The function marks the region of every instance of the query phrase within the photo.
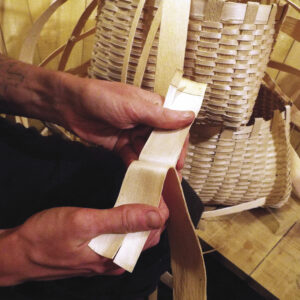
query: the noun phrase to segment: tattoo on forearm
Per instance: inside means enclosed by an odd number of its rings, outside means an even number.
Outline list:
[[[16,89],[22,88],[26,77],[26,72],[23,68],[21,63],[17,61],[12,60],[4,56],[0,55],[0,113],[10,113],[14,111],[14,106],[13,101],[9,101],[15,96]]]
[[[18,62],[16,62],[10,61],[2,57],[1,56],[0,63],[0,92],[2,96],[5,96],[8,88],[10,87],[14,87],[16,88],[20,86],[24,81],[25,80],[25,76],[20,69],[20,66]]]

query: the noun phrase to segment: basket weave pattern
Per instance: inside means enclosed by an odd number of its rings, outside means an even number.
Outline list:
[[[130,30],[135,11],[137,7],[138,0],[118,1],[105,1],[102,7],[99,8],[99,13],[97,17],[96,44],[95,43],[89,76],[97,78],[116,81],[121,81],[122,66],[124,61],[124,56]],[[154,6],[145,5],[143,12],[139,21],[133,44],[129,65],[127,82],[132,84],[137,64],[142,51],[143,45],[147,35],[146,26],[153,16],[158,6],[154,2]],[[142,87],[149,90],[153,90],[154,84],[155,69],[156,61],[158,35],[151,51]]]
[[[258,13],[250,18],[247,14],[248,5],[244,4],[239,4],[245,11],[245,15],[244,19],[223,19],[216,21],[201,20],[201,16],[191,15],[186,58],[185,63],[185,74],[195,81],[207,83],[208,85],[202,108],[198,118],[203,123],[213,123],[220,122],[229,127],[236,128],[247,123],[252,113],[252,109],[256,99],[261,81],[263,77],[270,54],[272,48],[275,22],[276,6],[272,7],[268,18],[260,19]],[[260,6],[256,4],[257,13]],[[227,9],[225,4],[223,9]]]
[[[206,204],[213,204],[232,205],[249,201],[262,197],[267,197],[266,206],[280,207],[288,200],[291,190],[290,165],[289,122],[285,120],[289,110],[285,111],[283,103],[279,96],[262,85],[255,107],[253,117],[253,125],[246,126],[236,131],[228,130],[223,130],[219,127],[209,127],[196,124],[192,128],[189,148],[183,175]]]
[[[184,69],[184,76],[192,80],[208,84],[203,104],[198,119],[202,124],[218,124],[223,123],[226,127],[235,128],[247,124],[252,112],[259,88],[270,54],[274,40],[275,26],[280,17],[276,5],[261,5],[249,2],[249,4],[225,2],[222,10],[216,10],[212,17],[208,16],[202,0],[192,0]],[[97,25],[96,40],[90,72],[90,76],[102,79],[120,81],[124,55],[130,29],[138,1],[134,0],[116,0],[114,1],[105,1],[99,11]],[[151,21],[158,7],[158,1],[147,1],[138,25],[130,58],[127,82],[132,84],[138,62]],[[143,88],[153,91],[157,50],[159,32],[157,35],[151,50],[142,84]]]
[[[287,201],[291,191],[289,146],[288,139],[288,124],[284,120],[286,112],[281,98],[264,87],[261,89],[257,104],[255,104],[261,83],[283,12],[283,8],[276,5],[261,5],[253,2],[243,3],[225,2],[221,0],[192,0],[185,57],[184,76],[192,80],[208,84],[202,107],[191,133],[191,142],[183,174],[204,202],[211,204],[233,205],[254,200],[260,197],[267,197],[266,205],[276,207],[280,206]],[[99,9],[97,20],[96,41],[89,73],[91,77],[121,82],[121,76],[125,53],[132,24],[139,0],[105,0]],[[147,0],[139,20],[130,55],[127,77],[127,82],[132,84],[136,70],[152,20],[158,8],[159,0]],[[157,32],[148,60],[141,87],[152,91],[154,87],[159,33]]]

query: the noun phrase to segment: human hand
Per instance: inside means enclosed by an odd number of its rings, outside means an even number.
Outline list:
[[[59,106],[58,123],[76,134],[84,140],[96,144],[101,145],[110,150],[114,150],[121,155],[127,164],[136,158],[137,152],[135,148],[137,144],[143,145],[150,132],[152,127],[164,129],[178,129],[189,125],[194,119],[194,112],[180,112],[162,108],[163,101],[162,97],[157,94],[146,91],[133,86],[115,82],[111,82],[91,79],[84,79],[75,77],[68,74],[61,74],[62,80],[60,93]]]
[[[122,156],[128,165],[134,156],[133,141],[137,136],[145,140],[152,128],[169,129],[178,129],[190,125],[194,118],[194,112],[180,112],[162,108],[163,99],[157,94],[146,91],[133,86],[121,83],[77,77],[66,73],[52,71],[22,63],[0,55],[0,108],[3,113],[20,115],[55,123],[62,126],[78,135],[81,139],[94,144],[101,145],[110,150],[114,150]]]
[[[158,243],[161,231],[168,216],[168,208],[162,203],[160,209],[150,206],[138,204],[132,204],[104,210],[70,207],[55,208],[46,210],[36,214],[30,218],[22,225],[14,230],[1,240],[0,235],[0,264],[1,268],[0,277],[0,285],[13,285],[29,280],[50,280],[78,276],[91,276],[99,274],[106,275],[120,275],[125,271],[114,264],[111,260],[98,255],[89,248],[88,244],[92,238],[105,233],[122,233],[152,230],[145,249],[153,246]]]

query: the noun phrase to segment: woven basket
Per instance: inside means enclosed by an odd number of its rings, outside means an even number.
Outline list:
[[[289,133],[290,106],[286,106],[281,96],[262,85],[249,124],[236,131],[227,129],[223,130],[219,127],[209,127],[196,123],[192,128],[189,148],[183,174],[203,201],[208,204],[233,205],[250,201],[263,197],[267,197],[266,206],[280,207],[289,199],[291,188],[290,168],[291,168]]]
[[[265,69],[268,62],[273,43],[285,10],[283,6],[271,5],[262,5],[252,2],[247,4],[209,0],[192,0],[189,23],[188,36],[185,57],[184,76],[198,82],[209,83],[201,111],[198,117],[198,121],[203,124],[220,124],[232,128],[237,128],[248,123]],[[105,0],[99,9],[97,20],[96,39],[90,71],[90,77],[117,81],[121,81],[122,67],[130,30],[139,0]],[[127,80],[128,83],[133,83],[136,68],[148,33],[149,27],[157,9],[159,0],[146,1],[137,29],[130,57]],[[142,84],[143,88],[153,90],[156,65],[158,38],[157,34],[151,50]]]

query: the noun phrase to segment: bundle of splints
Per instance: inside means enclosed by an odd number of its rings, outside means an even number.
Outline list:
[[[289,142],[290,122],[300,125],[299,113],[292,103],[265,72],[268,65],[300,76],[299,70],[269,60],[279,29],[299,40],[299,20],[286,18],[287,4],[271,0],[266,3],[241,1],[231,2],[219,0],[93,0],[78,22],[68,42],[45,58],[41,65],[45,65],[62,52],[59,69],[64,70],[71,51],[77,41],[95,33],[95,42],[91,60],[70,72],[81,75],[88,73],[89,77],[129,83],[160,94],[166,98],[165,107],[182,110],[192,110],[198,115],[190,130],[190,142],[183,175],[206,205],[230,206],[225,212],[235,212],[260,206],[279,207],[288,201],[293,183],[298,191],[296,166],[300,161]],[[157,206],[162,192],[170,210],[170,222],[168,226],[172,260],[174,299],[206,299],[206,284],[205,269],[200,245],[187,211],[184,196],[174,167],[189,128],[176,131],[153,131],[138,160],[130,166],[125,177],[116,205],[132,203],[146,203]],[[113,260],[128,271],[133,271],[149,232],[118,235],[103,235],[91,240],[90,247],[96,252]],[[24,42],[20,57],[23,61],[32,62],[36,42],[43,26],[58,7],[68,0],[56,0],[35,23]],[[85,33],[81,33],[86,21],[96,7],[98,9],[96,27]],[[222,215],[222,208],[204,213],[206,217]],[[300,8],[288,1],[295,10]]]

